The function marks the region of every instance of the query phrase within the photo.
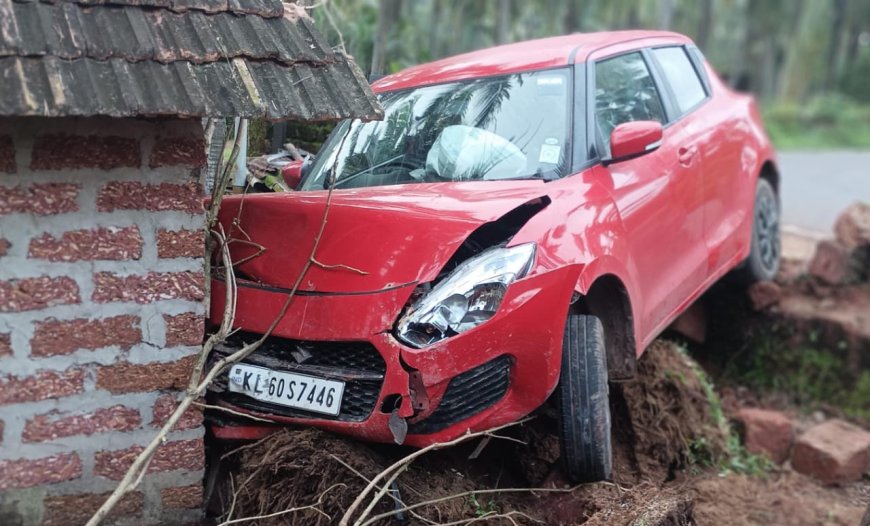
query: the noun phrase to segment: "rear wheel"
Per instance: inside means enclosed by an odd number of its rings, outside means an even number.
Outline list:
[[[573,483],[598,481],[610,478],[612,461],[611,440],[611,426],[605,345],[603,327],[599,319],[593,316],[573,314],[567,320],[564,336],[561,375],[557,390],[561,415],[561,457],[566,476]]]
[[[760,177],[757,183],[753,216],[753,225],[750,254],[741,270],[742,276],[746,282],[750,283],[773,280],[778,272],[780,264],[780,234],[779,225],[780,209],[779,198],[770,182]]]

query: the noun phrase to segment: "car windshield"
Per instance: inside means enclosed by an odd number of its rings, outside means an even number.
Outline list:
[[[384,120],[374,122],[346,121],[340,124],[326,143],[302,186],[303,190],[325,189],[331,182],[334,168],[335,188],[341,189],[414,183],[531,178],[553,179],[566,175],[570,150],[568,141],[570,89],[567,69],[555,69],[422,87],[383,93],[379,97],[385,111]]]

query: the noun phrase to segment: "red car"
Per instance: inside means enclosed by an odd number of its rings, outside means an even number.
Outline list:
[[[227,197],[219,218],[234,240],[230,245],[238,283],[236,334],[218,352],[226,354],[266,332],[285,304],[328,214],[313,263],[264,346],[223,375],[209,395],[216,403],[278,423],[313,425],[366,440],[423,446],[521,419],[556,395],[561,409],[562,457],[566,474],[574,481],[607,479],[611,473],[608,382],[630,379],[646,346],[712,284],[734,269],[750,280],[771,280],[779,266],[779,180],[774,154],[752,97],[732,92],[717,76],[689,38],[666,32],[631,31],[573,35],[519,43],[466,54],[407,69],[373,84],[386,113],[383,122],[341,122],[294,192]],[[218,438],[250,438],[267,429],[246,422],[213,424]],[[217,324],[224,310],[224,281],[219,272],[212,285],[212,318]]]

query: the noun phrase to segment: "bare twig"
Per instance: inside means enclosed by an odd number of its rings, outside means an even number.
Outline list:
[[[407,511],[410,512],[419,508],[429,506],[443,502],[477,495],[490,494],[513,493],[571,493],[584,485],[582,484],[568,488],[499,488],[472,490],[409,505],[399,509],[379,514],[371,517],[363,523],[357,522],[360,526],[367,526],[376,522],[381,519],[389,517],[401,512]],[[588,484],[594,484],[609,485],[609,483],[602,482]]]
[[[388,477],[392,478],[393,473],[397,470],[402,469],[421,456],[429,452],[458,444],[466,441],[475,437],[488,436],[503,429],[527,422],[531,418],[527,418],[519,421],[514,422],[483,431],[469,432],[454,439],[446,442],[432,444],[416,451],[395,462],[373,478],[348,508],[339,522],[340,526],[347,526],[351,518],[366,498],[381,481]],[[357,525],[365,518],[365,512],[356,520]],[[389,488],[388,484],[383,486]],[[378,501],[380,497],[373,500]]]
[[[315,259],[313,261],[314,265],[324,269],[343,269],[351,271],[357,273],[361,275],[368,275],[369,273],[360,269],[348,265],[342,264],[326,264],[319,261]]]
[[[343,487],[346,485],[339,483],[331,486],[322,492],[315,503],[305,506],[293,508],[269,514],[242,518],[230,520],[221,523],[217,526],[226,526],[245,522],[258,521],[264,519],[271,518],[297,512],[308,510],[313,510],[329,518],[329,515],[318,508],[323,502],[325,495],[336,487]]]
[[[333,454],[329,455],[340,464],[356,475],[367,483],[371,480],[365,476],[340,458]],[[436,522],[428,519],[410,510],[410,514],[422,522],[424,522],[432,526],[437,526]],[[400,506],[405,506],[404,502],[390,492],[386,494]]]
[[[318,247],[327,223],[335,182],[333,168],[320,227],[313,241],[309,256],[280,310],[260,339],[221,359],[211,368],[204,378],[200,379],[204,365],[215,345],[224,341],[231,328],[235,312],[236,293],[235,288],[235,277],[229,252],[222,228],[217,231],[211,228],[211,234],[219,238],[225,276],[226,292],[224,316],[219,330],[207,339],[201,350],[185,396],[155,436],[135,459],[116,488],[88,521],[86,526],[97,526],[115,506],[125,494],[135,489],[147,471],[147,467],[157,450],[166,440],[169,433],[187,409],[199,398],[203,395],[213,380],[230,366],[242,360],[263,344],[284,317],[304,278],[313,264]],[[224,193],[216,190],[206,216],[211,226],[217,216],[217,211]],[[214,246],[207,243],[206,259],[210,260]],[[340,150],[349,134],[345,133],[339,146]],[[228,165],[221,179],[225,182],[228,175]],[[238,139],[233,153],[237,155]]]
[[[251,420],[269,423],[274,423],[273,421],[268,419],[262,418],[246,413],[239,412],[227,407],[202,403],[198,402],[194,402],[192,405],[205,409],[210,409],[220,411],[240,417],[246,418]]]

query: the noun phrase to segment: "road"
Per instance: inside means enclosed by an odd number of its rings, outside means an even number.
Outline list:
[[[782,224],[792,228],[827,234],[832,233],[832,227],[838,214],[848,205],[859,200],[870,203],[870,151],[859,152],[843,151],[834,152],[780,152],[779,159],[782,181],[782,203],[783,211]]]

